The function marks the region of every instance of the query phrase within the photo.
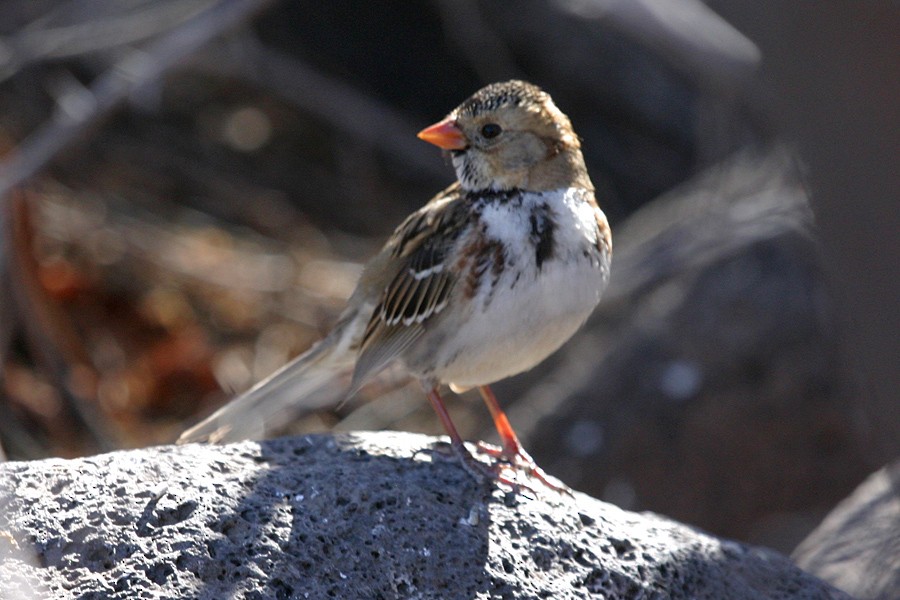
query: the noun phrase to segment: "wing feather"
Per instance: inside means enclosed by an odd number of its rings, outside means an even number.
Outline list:
[[[354,388],[358,388],[368,376],[379,371],[416,341],[427,329],[432,320],[444,310],[457,278],[448,262],[450,253],[468,223],[465,199],[456,186],[451,186],[427,205],[409,217],[394,233],[387,245],[398,267],[389,283],[384,288],[363,336],[354,375]]]

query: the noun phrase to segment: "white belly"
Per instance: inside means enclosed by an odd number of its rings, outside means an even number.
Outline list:
[[[605,284],[601,271],[586,259],[564,267],[558,260],[547,263],[538,275],[540,282],[528,281],[523,274],[514,287],[508,287],[506,280],[499,283],[490,302],[484,307],[476,305],[469,318],[463,320],[456,332],[437,353],[435,377],[442,382],[464,387],[488,384],[532,368],[556,350],[578,330],[597,304]]]

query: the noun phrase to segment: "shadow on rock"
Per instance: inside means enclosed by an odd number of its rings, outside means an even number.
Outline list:
[[[490,582],[484,575],[488,549],[488,492],[456,465],[430,461],[429,454],[410,447],[408,456],[380,455],[378,446],[349,435],[337,438],[312,436],[297,440],[276,440],[259,443],[260,452],[245,455],[259,466],[251,477],[242,481],[244,496],[232,497],[230,491],[219,488],[220,509],[196,554],[182,557],[181,569],[194,573],[203,584],[202,597],[229,597],[237,592],[268,598],[396,598],[436,595],[452,589],[456,598],[473,598],[486,590]],[[462,504],[459,498],[473,498],[472,503]]]

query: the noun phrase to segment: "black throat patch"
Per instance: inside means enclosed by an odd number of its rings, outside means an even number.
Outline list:
[[[551,212],[547,204],[541,204],[533,209],[529,217],[531,226],[531,238],[535,246],[535,260],[536,266],[540,269],[545,261],[552,258],[554,250],[554,234],[555,224],[552,218]]]
[[[489,189],[467,192],[466,197],[468,202],[481,205],[493,203],[504,204],[513,201],[521,202],[522,198],[522,191],[516,188],[505,190],[495,190]]]

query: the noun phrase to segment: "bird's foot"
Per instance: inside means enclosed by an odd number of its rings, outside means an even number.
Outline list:
[[[470,476],[474,478],[479,484],[489,481],[497,482],[511,487],[515,489],[523,488],[533,491],[516,480],[514,469],[508,464],[501,462],[489,464],[475,457],[465,445],[442,442],[438,445],[446,449],[433,448],[432,457],[436,457],[442,460],[458,462]],[[513,471],[513,478],[508,477],[502,472],[506,470]]]
[[[510,469],[518,473],[526,473],[540,482],[546,487],[558,493],[573,496],[572,490],[561,481],[545,472],[521,446],[517,445],[513,448],[502,448],[481,442],[477,445],[478,452],[491,457],[496,461],[495,466],[500,469],[505,468]],[[516,484],[521,487],[528,487],[521,484]]]

